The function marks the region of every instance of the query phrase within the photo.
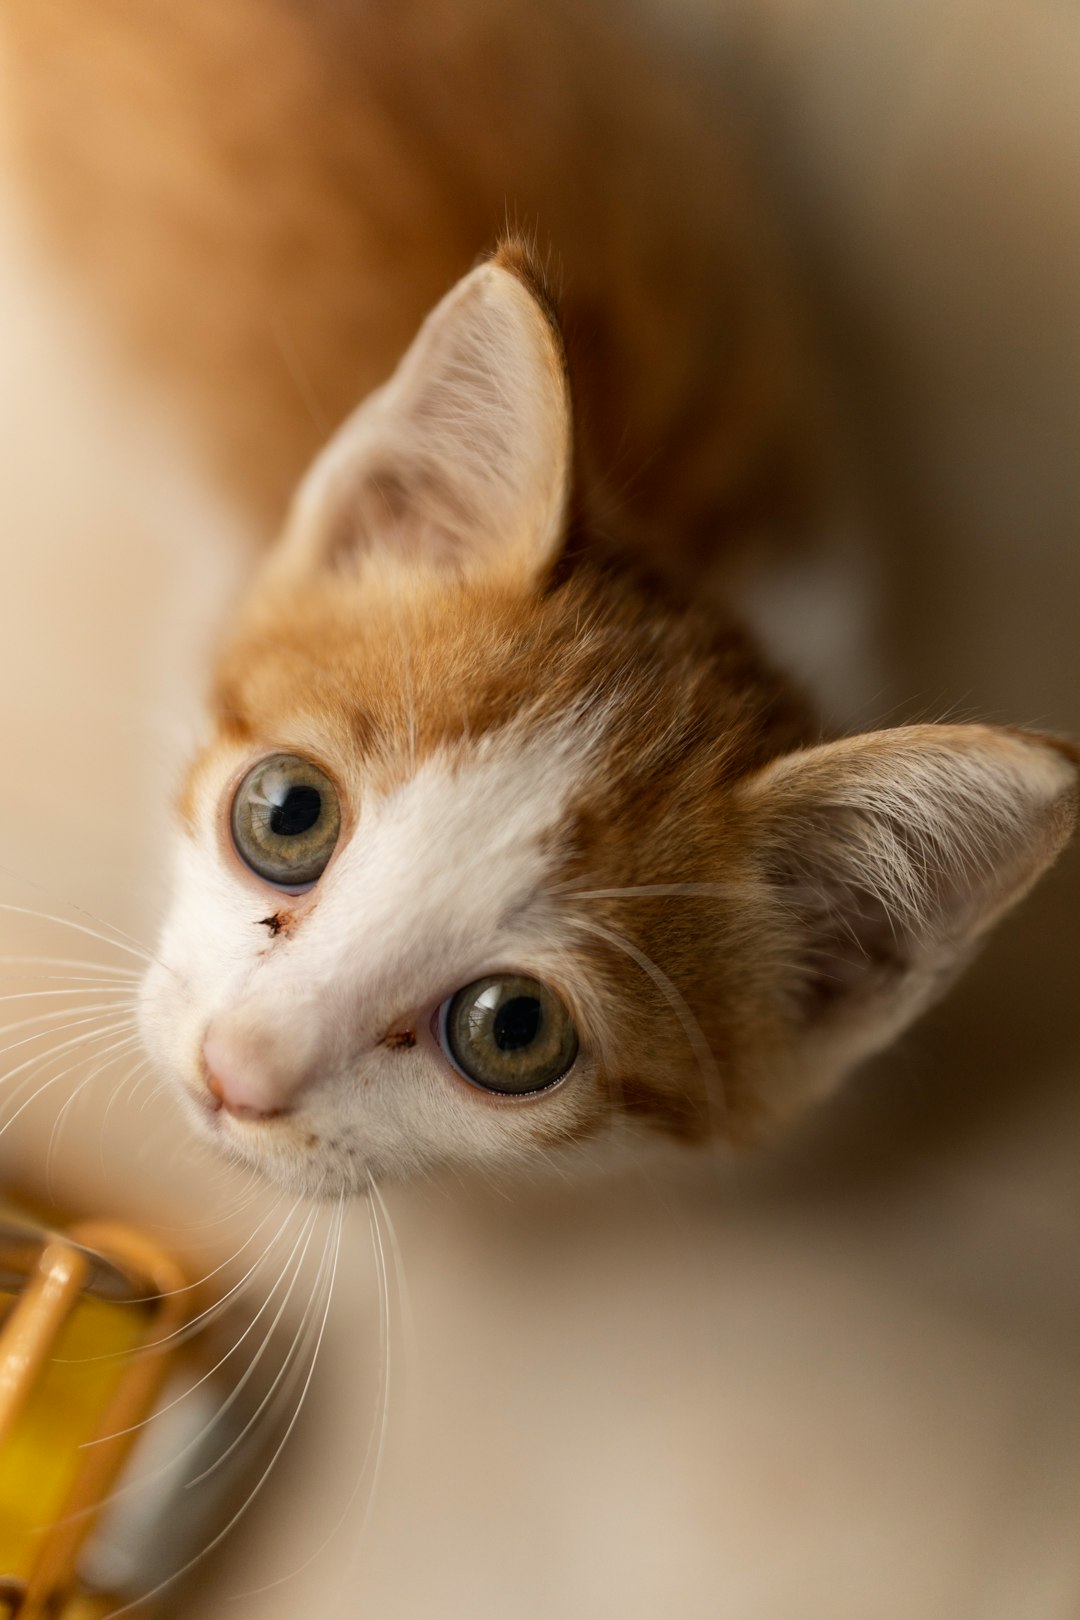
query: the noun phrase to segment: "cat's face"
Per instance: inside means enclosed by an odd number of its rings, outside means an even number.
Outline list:
[[[174,902],[142,1000],[146,1042],[214,1138],[279,1181],[317,1195],[361,1187],[369,1175],[407,1175],[440,1165],[507,1170],[566,1150],[659,1134],[691,1141],[750,1138],[832,1084],[852,1063],[884,1043],[936,994],[989,923],[1035,879],[1072,826],[1076,769],[1056,744],[981,727],[920,727],[808,748],[801,704],[761,666],[737,630],[652,601],[643,587],[588,552],[552,573],[564,545],[570,454],[569,403],[556,330],[515,260],[474,271],[428,322],[394,380],[353,418],[317,466],[222,660],[214,696],[212,737],[191,770],[180,807]]]
[[[481,582],[400,572],[377,562],[348,575],[274,582],[259,595],[220,669],[216,736],[192,768],[183,799],[175,906],[146,986],[144,1023],[156,1057],[179,1079],[212,1132],[278,1175],[311,1188],[444,1163],[503,1166],[568,1143],[591,1141],[638,1121],[690,1139],[716,1129],[725,1099],[710,1048],[729,1042],[747,995],[736,838],[727,875],[715,839],[693,829],[767,747],[797,736],[794,708],[773,693],[733,636],[712,650],[699,625],[651,613],[636,595],[584,574],[543,596],[513,579]],[[721,934],[728,939],[726,972],[717,959]],[[756,711],[774,702],[771,725]]]

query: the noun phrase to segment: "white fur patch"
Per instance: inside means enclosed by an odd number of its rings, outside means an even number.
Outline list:
[[[431,1013],[445,997],[485,972],[507,969],[529,972],[557,985],[570,956],[556,913],[544,890],[568,804],[582,783],[599,733],[575,720],[532,734],[519,725],[476,742],[467,756],[444,754],[428,758],[402,787],[380,798],[360,793],[356,826],[292,931],[272,941],[258,920],[287,905],[287,898],[243,873],[218,845],[216,792],[208,785],[198,812],[199,833],[179,850],[175,903],[159,949],[166,968],[151,971],[144,996],[144,1027],[153,1053],[195,1096],[203,1090],[201,1044],[210,1023],[257,1031],[283,1069],[319,1075],[302,1097],[281,1096],[281,1106],[302,1104],[303,1130],[345,1144],[356,1163],[403,1171],[450,1156],[480,1162],[511,1156],[528,1140],[527,1109],[497,1109],[454,1078],[425,1031]],[[229,1123],[223,1127],[263,1166],[313,1190],[328,1164],[315,1153],[302,1154],[293,1131]],[[569,1122],[581,1106],[568,1083],[545,1099],[545,1113]],[[389,1028],[403,1021],[420,1030],[416,1049],[402,1053],[379,1044]]]

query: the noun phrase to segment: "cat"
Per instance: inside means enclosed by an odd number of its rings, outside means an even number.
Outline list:
[[[272,1177],[315,1196],[448,1166],[506,1173],[559,1150],[660,1136],[689,1143],[758,1141],[889,1041],[944,989],[994,921],[1027,890],[1068,839],[1077,812],[1078,754],[1059,739],[980,725],[924,725],[822,741],[808,705],[714,606],[668,598],[608,536],[587,531],[572,509],[572,397],[555,306],[524,246],[511,242],[464,278],[432,312],[389,382],[360,406],[313,465],[223,653],[213,686],[214,733],[183,790],[174,905],[142,997],[146,1044],[213,1137]]]
[[[1078,754],[1061,739],[982,725],[925,725],[839,737],[823,728],[809,699],[759,651],[732,607],[739,539],[812,479],[799,397],[812,377],[766,252],[751,207],[694,208],[675,157],[713,151],[667,104],[652,120],[662,163],[630,166],[626,233],[590,231],[536,181],[539,215],[568,264],[563,291],[514,233],[435,305],[388,382],[369,394],[316,458],[227,640],[212,684],[211,734],[180,796],[173,905],[141,997],[145,1044],[215,1143],[296,1191],[322,1198],[441,1168],[514,1174],[557,1157],[598,1159],[648,1143],[749,1144],[764,1140],[896,1035],[949,985],[991,926],[1055,858],[1075,824]],[[377,374],[419,290],[473,250],[505,186],[498,172],[487,190],[448,182],[443,246],[382,267],[390,335],[367,361]],[[279,28],[294,42],[292,111],[322,87],[339,110],[338,74],[309,74],[312,44],[359,25],[350,7],[266,8],[259,22],[236,4],[189,26],[264,47]],[[282,154],[282,218],[314,221],[291,261],[276,233],[278,197],[265,183],[256,212],[309,308],[326,212],[348,210],[353,193],[289,183],[323,135]],[[311,422],[238,450],[255,510],[270,514]],[[209,318],[203,347],[183,358],[220,417],[245,390],[242,342],[223,367]],[[336,416],[343,370],[365,391],[359,344],[313,368]],[[762,287],[726,302],[708,268],[760,262]],[[35,29],[50,41],[49,7],[36,1],[6,19],[33,55]],[[191,60],[158,51],[165,79],[198,80],[198,37]],[[616,500],[602,477],[624,455],[634,473],[631,495]],[[326,358],[346,325],[339,312],[302,355]],[[424,155],[454,143],[411,107]],[[402,185],[422,164],[383,180],[400,230]],[[375,8],[376,39],[417,38]],[[93,49],[77,52],[68,89],[102,62]],[[213,226],[216,192],[184,194]],[[353,125],[328,122],[355,167]],[[238,169],[253,183],[267,175],[246,148]],[[125,38],[108,5],[106,39]],[[351,309],[379,279],[370,267]],[[588,270],[591,236],[606,247]],[[240,390],[207,388],[226,373]]]

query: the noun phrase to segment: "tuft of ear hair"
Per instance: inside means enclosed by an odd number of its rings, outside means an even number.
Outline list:
[[[544,285],[522,245],[510,243],[463,278],[430,314],[390,380],[350,416],[314,464],[298,490],[283,544],[283,556],[306,567],[343,567],[376,550],[420,566],[465,572],[495,569],[536,579],[552,560],[564,533],[571,477],[571,408],[562,341]]]
[[[1022,897],[1065,845],[1077,820],[1080,759],[1070,745],[1048,737],[986,726],[924,725],[856,736],[780,757],[745,782],[738,795],[747,820],[754,882],[771,918],[770,938],[780,964],[780,1019],[811,1084],[831,1085],[855,1063],[888,1043],[945,989],[995,921]]]

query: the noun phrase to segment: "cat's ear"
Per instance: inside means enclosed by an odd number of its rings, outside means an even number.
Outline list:
[[[563,537],[571,473],[571,411],[561,338],[545,296],[521,251],[509,247],[467,275],[430,314],[389,382],[364,402],[320,455],[298,492],[284,542],[285,553],[306,566],[346,567],[365,554],[384,548],[412,562],[463,571],[510,569],[536,579],[553,557]]]
[[[770,917],[766,931],[779,985],[778,1016],[786,1042],[822,1088],[859,1060],[884,1046],[943,991],[994,922],[1026,892],[1064,846],[1076,821],[1080,775],[1076,753],[1052,739],[992,727],[926,725],[862,735],[781,757],[744,782],[738,796],[745,814],[753,881]]]

